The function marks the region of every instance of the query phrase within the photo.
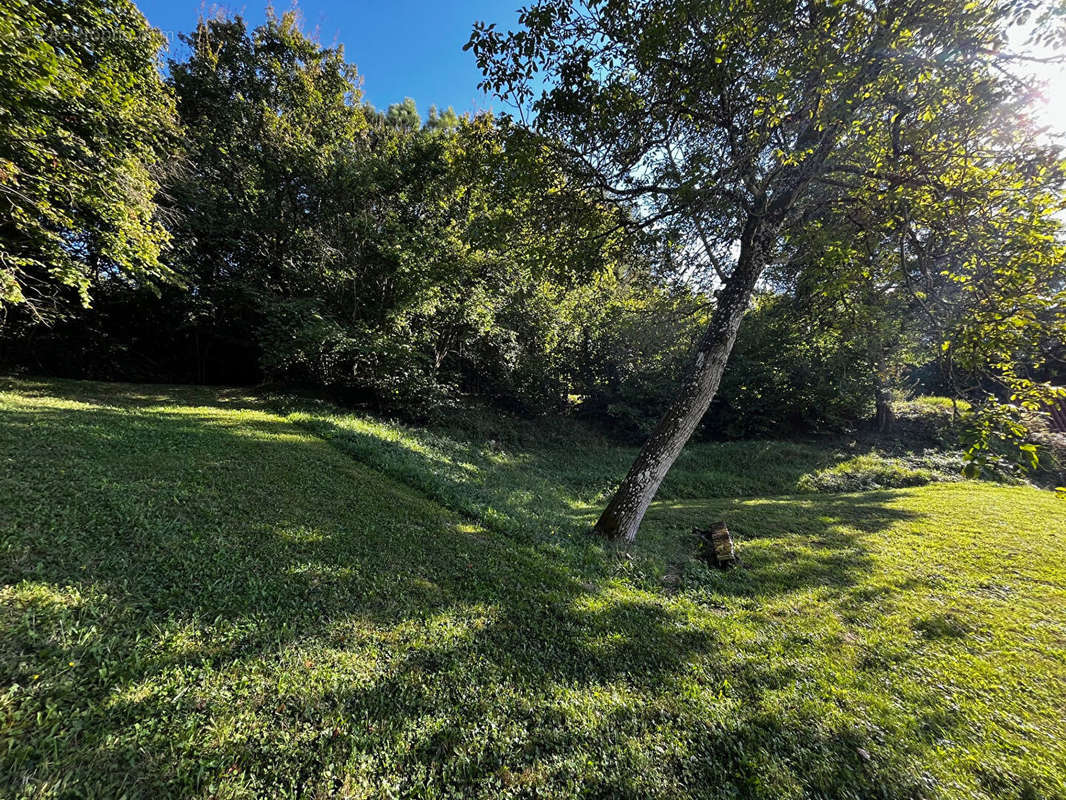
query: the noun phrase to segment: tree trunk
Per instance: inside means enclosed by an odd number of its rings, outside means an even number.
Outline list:
[[[885,388],[879,375],[876,380],[875,391],[875,424],[879,433],[887,433],[893,426],[895,422],[895,417],[889,393]]]
[[[891,429],[895,421],[895,416],[886,380],[888,373],[882,341],[877,336],[872,352],[872,359],[874,363],[875,426],[878,432],[885,433]]]
[[[719,295],[719,301],[701,341],[690,373],[674,400],[644,445],[623,481],[596,524],[594,531],[609,539],[621,538],[628,542],[634,541],[641,522],[661,483],[705,413],[714,397],[756,282],[764,266],[767,252],[777,234],[778,226],[766,223],[765,218],[751,217],[745,227],[739,257],[733,273]]]
[[[797,149],[811,148],[811,154],[780,181],[780,190],[771,197],[764,195],[754,209],[749,211],[740,237],[737,264],[721,291],[707,330],[702,338],[689,376],[642,449],[594,528],[595,532],[609,539],[622,538],[628,542],[634,541],[641,522],[661,483],[713,400],[755,286],[791,207],[812,178],[824,164],[839,135],[840,124],[823,130],[812,122],[798,140]]]

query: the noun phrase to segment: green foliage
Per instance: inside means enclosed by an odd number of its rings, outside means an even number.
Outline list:
[[[416,131],[422,127],[422,120],[413,98],[408,97],[401,103],[390,105],[385,115],[385,120],[388,125],[397,130],[410,133]]]
[[[240,393],[148,386],[8,382],[0,396],[0,649],[0,784],[11,797],[216,795],[231,797],[374,796],[731,798],[826,797],[1054,798],[1066,793],[1061,638],[1066,533],[1061,503],[1045,492],[969,482],[862,494],[666,499],[652,507],[639,548],[624,552],[515,513],[516,538],[449,512],[417,489],[384,476]],[[569,473],[615,474],[614,451],[579,433],[471,413],[465,425],[476,437],[498,427],[505,452],[463,464],[476,440],[443,475],[421,429],[390,445],[386,426],[363,429],[423,480],[494,480],[498,500],[548,487],[549,473],[524,483],[522,461],[535,466],[548,450]],[[723,573],[698,563],[687,530],[724,518],[738,541],[744,568]],[[699,445],[761,493],[778,451],[746,465],[738,445]],[[564,471],[555,486],[578,527],[592,511]],[[1023,542],[1026,555],[1003,570],[1004,545]],[[695,459],[686,471],[709,488],[718,484]]]
[[[460,118],[451,106],[450,106],[442,112],[438,110],[435,105],[431,105],[428,114],[426,121],[425,126],[429,131],[449,132],[453,131],[459,127],[460,123]]]
[[[970,423],[964,435],[967,463],[963,473],[969,477],[975,477],[986,471],[995,473],[1010,474],[1033,470],[1039,465],[1039,458],[1036,446],[1028,441],[1029,431],[1024,422],[1024,410],[1018,405],[997,402],[994,397],[986,400],[970,416]]]
[[[564,170],[544,153],[537,141],[485,118],[459,120],[454,130],[426,129],[396,138],[391,151],[370,156],[375,176],[385,174],[377,203],[382,223],[361,246],[386,258],[366,257],[350,277],[354,286],[318,287],[311,302],[316,314],[297,308],[294,320],[275,318],[277,334],[264,349],[263,366],[274,377],[300,380],[300,373],[289,369],[294,354],[272,349],[271,342],[297,349],[296,359],[309,366],[312,383],[368,395],[392,410],[424,412],[447,403],[462,391],[472,391],[505,404],[533,411],[560,406],[571,391],[574,355],[580,340],[585,305],[601,303],[618,285],[610,271],[622,256],[640,257],[610,230],[618,214],[585,196],[567,194]],[[307,337],[287,335],[302,318]],[[316,344],[315,337],[326,329],[330,334]]]
[[[654,425],[691,358],[692,343],[707,321],[709,308],[708,300],[685,288],[671,290],[646,280],[601,282],[579,308],[580,338],[573,344],[571,360],[574,365],[574,390],[580,398],[579,412],[620,436],[643,436]]]
[[[180,152],[163,191],[174,244],[165,262],[185,283],[154,296],[122,280],[99,286],[97,307],[47,331],[27,330],[4,353],[18,362],[76,375],[235,383],[261,380],[314,387],[351,403],[367,403],[411,416],[436,413],[472,393],[530,413],[557,408],[601,383],[590,345],[612,347],[601,325],[605,308],[650,304],[662,288],[649,276],[654,242],[627,230],[628,210],[594,192],[576,189],[571,175],[581,167],[529,131],[486,115],[472,119],[432,109],[424,126],[411,99],[381,115],[360,103],[359,76],[339,48],[324,48],[302,33],[297,14],[268,15],[265,24],[251,31],[240,17],[204,19],[185,40],[189,55],[170,63],[169,78],[181,124]]]
[[[201,20],[195,33],[183,38],[191,51],[185,61],[171,61],[170,72],[185,137],[185,168],[169,188],[182,212],[175,232],[179,247],[172,257],[190,285],[190,291],[164,299],[154,313],[196,341],[196,379],[211,379],[207,356],[235,339],[248,343],[244,355],[252,364],[224,364],[230,371],[253,372],[260,331],[282,318],[288,326],[287,337],[305,338],[296,325],[315,326],[316,292],[345,279],[362,221],[350,218],[342,200],[344,192],[360,190],[350,172],[368,146],[368,123],[359,104],[358,76],[339,49],[322,48],[302,34],[295,14],[291,12],[279,17],[269,13],[266,23],[250,33],[241,18]]]
[[[872,407],[874,366],[870,363],[864,341],[842,334],[838,328],[822,327],[805,320],[801,304],[786,295],[767,294],[757,298],[754,307],[746,316],[714,403],[704,420],[705,430],[732,438],[773,437],[803,430],[831,430],[852,425],[866,416]]]
[[[1034,440],[1034,417],[1043,413],[1044,406],[1066,397],[1066,389],[1036,382],[1023,378],[1008,378],[1013,390],[1008,403],[1001,402],[991,394],[969,416],[963,439],[966,450],[965,475],[974,477],[986,472],[997,474],[1023,474],[1036,471],[1041,465],[1040,445]]]
[[[759,296],[746,317],[714,402],[702,422],[702,436],[720,438],[780,438],[798,431],[838,430],[862,419],[872,405],[871,370],[864,343],[847,338],[835,330],[823,330],[805,320],[797,302],[789,296],[769,293]],[[707,325],[709,306],[699,295],[678,292],[662,293],[641,286],[639,292],[629,291],[601,309],[597,319],[590,320],[589,375],[583,411],[608,422],[613,430],[646,435],[658,420],[690,363],[692,344]]]
[[[51,321],[68,310],[70,301],[88,307],[92,285],[107,281],[153,283],[174,278],[174,272],[159,259],[169,238],[157,216],[158,169],[173,132],[174,102],[158,70],[156,57],[163,40],[130,0],[63,0],[59,2],[4,0],[0,4],[0,322],[13,310],[21,321]]]
[[[795,253],[783,279],[811,298],[826,328],[846,326],[866,337],[879,382],[899,382],[904,366],[934,362],[945,386],[957,397],[980,398],[989,384],[997,384],[999,398],[1036,409],[1040,401],[1024,401],[1019,377],[1044,374],[1066,332],[1066,294],[1060,271],[1066,251],[1061,220],[1065,201],[1066,170],[1060,149],[1025,128],[1026,97],[1013,89],[979,81],[972,74],[960,77],[964,84],[918,85],[887,125],[870,124],[852,156],[873,163],[880,172],[873,183],[846,172],[818,188],[816,218],[800,220],[788,236]],[[988,441],[988,424],[1003,423],[1002,438],[1024,444],[1025,434],[1011,430],[1008,415],[990,412],[975,420],[986,428],[972,433],[974,441]],[[941,113],[918,113],[922,102],[945,104]],[[1013,462],[1029,464],[1036,452],[1027,448]],[[983,447],[973,449],[976,471]],[[920,177],[935,172],[939,178],[931,183]],[[965,104],[950,102],[963,95]]]
[[[532,411],[560,406],[573,389],[574,356],[581,332],[582,305],[607,297],[619,280],[611,277],[622,262],[634,275],[646,270],[647,259],[624,229],[624,212],[592,193],[573,190],[567,176],[575,167],[532,134],[486,115],[473,120],[433,109],[425,126],[410,98],[381,115],[360,103],[359,77],[340,49],[323,48],[302,33],[296,13],[287,13],[249,31],[240,17],[206,20],[185,40],[191,54],[171,64],[171,77],[185,134],[185,167],[168,191],[181,209],[172,264],[187,277],[188,291],[170,294],[147,311],[164,335],[149,357],[158,362],[177,348],[189,361],[172,365],[173,377],[209,381],[257,378],[324,389],[339,397],[418,416],[432,413],[469,391]],[[124,328],[135,321],[118,317],[107,326]]]
[[[468,42],[484,75],[481,88],[536,112],[536,126],[589,163],[588,185],[631,203],[641,224],[666,233],[685,257],[684,279],[702,287],[716,287],[718,301],[690,376],[680,383],[652,439],[603,516],[601,532],[633,538],[640,523],[616,509],[641,507],[694,427],[685,423],[708,408],[734,341],[737,325],[764,273],[809,303],[820,332],[851,344],[850,361],[861,361],[880,428],[891,423],[890,391],[908,360],[936,349],[957,396],[956,367],[968,374],[971,393],[991,371],[1008,376],[1046,363],[1036,350],[1063,339],[1066,302],[1061,276],[1066,171],[1059,146],[1046,144],[1027,113],[1037,82],[1018,67],[1028,56],[1012,40],[1063,43],[1061,2],[901,0],[871,6],[859,0],[820,5],[725,0],[664,3],[653,0],[541,0],[522,10],[515,31],[477,23]],[[752,419],[822,409],[796,390],[796,408],[778,399],[787,392],[783,375],[746,364],[735,390],[745,390],[750,372],[760,385],[748,400],[771,408],[743,410],[739,428],[752,429]],[[857,406],[848,390],[841,399],[849,411]]]

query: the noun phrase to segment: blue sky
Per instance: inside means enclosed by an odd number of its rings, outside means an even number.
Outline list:
[[[517,24],[517,10],[526,0],[348,0],[302,0],[297,6],[303,18],[305,30],[317,32],[317,38],[323,45],[343,44],[347,60],[356,64],[364,80],[364,99],[381,109],[408,96],[415,98],[424,117],[431,103],[441,108],[453,106],[457,112],[502,109],[500,103],[476,89],[480,76],[471,53],[460,50],[468,39],[474,20],[496,22],[499,28],[514,28]],[[152,25],[166,33],[173,53],[178,46],[177,33],[192,30],[200,13],[210,15],[218,8],[243,15],[253,26],[265,19],[266,0],[254,3],[206,3],[201,0],[134,0]],[[277,0],[274,7],[280,12],[291,7],[287,0]]]

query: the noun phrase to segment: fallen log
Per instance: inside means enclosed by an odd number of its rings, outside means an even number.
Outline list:
[[[739,561],[736,555],[734,544],[729,531],[725,523],[721,521],[712,524],[707,530],[693,529],[693,533],[699,537],[703,559],[712,565],[723,569],[736,566]]]

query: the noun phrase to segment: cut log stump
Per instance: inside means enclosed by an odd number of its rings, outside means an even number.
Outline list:
[[[736,566],[739,561],[736,555],[734,546],[731,536],[725,523],[720,521],[713,524],[707,530],[694,529],[693,533],[699,537],[703,557],[709,563],[723,569]]]

